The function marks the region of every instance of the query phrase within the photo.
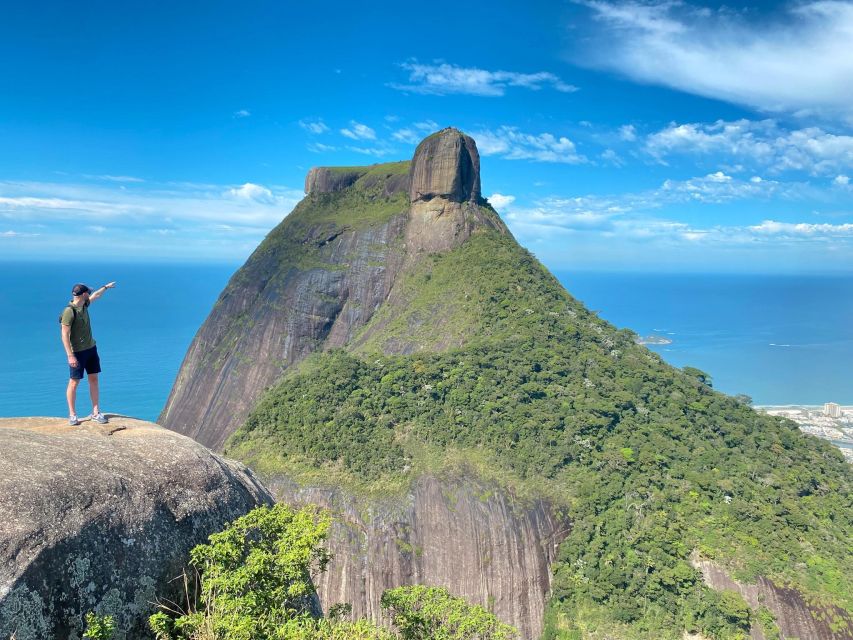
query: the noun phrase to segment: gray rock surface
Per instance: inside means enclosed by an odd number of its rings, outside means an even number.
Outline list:
[[[304,189],[306,194],[333,193],[344,190],[352,186],[361,178],[370,171],[371,167],[356,167],[350,168],[328,167],[316,167],[309,170],[306,176]],[[389,195],[399,192],[408,192],[409,176],[404,174],[389,176],[372,176],[362,184],[368,189],[374,181],[382,180],[384,184],[384,194]]]
[[[284,478],[266,478],[266,483],[277,499],[291,504],[321,504],[336,514],[328,546],[334,557],[326,572],[315,579],[324,610],[339,602],[350,602],[355,616],[366,616],[381,624],[383,618],[379,602],[384,589],[411,584],[446,586],[450,591],[494,612],[501,620],[519,628],[522,638],[534,640],[542,633],[543,614],[551,583],[551,569],[559,544],[569,532],[570,524],[543,500],[526,503],[493,486],[466,478],[442,479],[422,475],[405,498],[367,501],[358,500],[337,489],[301,488]]]
[[[436,197],[441,197],[454,202],[480,201],[480,168],[479,155],[474,140],[456,129],[446,128],[424,139],[416,149],[410,169],[410,199],[413,203],[419,201],[427,201]]]
[[[180,574],[192,547],[259,504],[270,503],[272,498],[249,469],[234,461],[218,456],[192,440],[151,423],[112,415],[108,425],[87,421],[75,428],[56,418],[0,418],[0,638],[21,640],[80,639],[86,612],[114,615],[119,630],[115,640],[150,639],[147,623],[156,596],[174,595],[175,583],[168,582]]]
[[[284,221],[272,234],[289,237],[288,248],[300,251],[310,246],[318,263],[294,264],[278,252],[256,251],[228,284],[189,348],[159,421],[163,425],[219,451],[229,435],[239,428],[265,390],[277,381],[284,371],[316,350],[344,345],[385,300],[402,262],[400,243],[406,220],[405,210],[387,222],[357,230],[342,225],[331,228],[321,224],[298,229]]]
[[[810,603],[796,590],[779,586],[761,575],[754,584],[744,584],[733,579],[725,569],[713,561],[702,557],[695,553],[691,557],[691,564],[700,571],[706,584],[718,591],[731,590],[740,593],[749,606],[756,612],[761,605],[767,607],[774,615],[783,640],[853,640],[853,618],[845,611],[837,607],[827,607]],[[758,624],[754,624],[751,630],[752,640],[767,640]],[[835,630],[830,626],[834,619],[846,621],[846,627]]]
[[[309,170],[306,176],[304,189],[306,194],[317,193],[331,193],[340,191],[353,185],[364,172],[356,170],[342,171],[327,167],[317,167]]]

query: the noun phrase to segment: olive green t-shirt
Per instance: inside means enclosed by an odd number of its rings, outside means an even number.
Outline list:
[[[64,310],[61,317],[61,324],[71,327],[70,340],[72,351],[76,353],[80,352],[95,346],[95,341],[92,336],[91,326],[88,311],[88,303],[81,307],[74,305],[77,311],[75,320],[74,313],[70,303]]]

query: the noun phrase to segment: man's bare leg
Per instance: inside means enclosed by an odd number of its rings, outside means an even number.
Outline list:
[[[70,377],[67,389],[66,395],[69,411],[69,416],[75,416],[76,414],[75,408],[77,387],[78,387],[80,381]]]
[[[92,413],[93,417],[99,413],[99,387],[98,374],[89,374],[88,378],[90,394],[93,406]]]

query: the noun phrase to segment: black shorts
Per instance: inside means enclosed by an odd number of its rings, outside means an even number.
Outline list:
[[[97,351],[97,347],[95,346],[74,354],[78,362],[78,367],[69,367],[71,379],[81,380],[83,378],[84,368],[87,375],[96,374],[101,372],[100,360]]]

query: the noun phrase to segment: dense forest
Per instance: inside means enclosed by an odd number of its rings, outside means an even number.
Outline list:
[[[741,580],[754,580],[759,574],[796,587],[812,602],[853,610],[850,469],[832,446],[800,433],[794,423],[758,413],[741,400],[714,391],[710,375],[693,368],[675,369],[637,342],[632,331],[616,329],[583,307],[512,236],[483,228],[453,252],[425,255],[403,275],[401,305],[380,309],[355,348],[315,354],[271,388],[227,446],[226,452],[259,468],[301,477],[319,468],[326,479],[358,491],[403,491],[418,474],[454,462],[499,483],[520,498],[544,495],[566,511],[574,526],[561,547],[550,608],[546,615],[546,638],[580,638],[587,623],[618,630],[621,637],[680,638],[684,629],[717,638],[743,638],[751,622],[761,623],[768,638],[777,633],[769,611],[751,612],[738,594],[711,592],[688,560],[693,552],[719,561]],[[407,355],[387,355],[386,344],[403,342]]]

